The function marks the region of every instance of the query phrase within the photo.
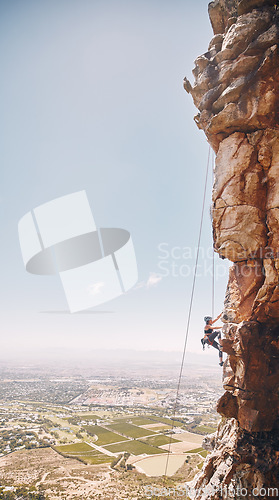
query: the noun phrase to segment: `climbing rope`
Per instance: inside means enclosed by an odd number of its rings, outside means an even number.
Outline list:
[[[207,190],[207,186],[209,174],[210,158],[211,149],[209,145],[205,179],[202,206],[200,222],[198,238],[196,258],[195,261],[193,278],[191,290],[190,301],[187,319],[185,337],[180,369],[179,374],[174,406],[172,424],[170,433],[170,437],[167,456],[164,476],[167,477],[167,471],[169,462],[169,458],[171,450],[171,443],[172,439],[171,437],[175,424],[175,418],[178,404],[180,389],[185,358],[190,324],[193,302],[195,288],[199,256],[202,231],[204,216],[206,196]]]
[[[212,319],[214,319],[215,315],[214,311],[215,299],[215,263],[214,258],[215,256],[214,245],[212,245]],[[211,155],[212,159],[212,169],[211,167],[212,175],[212,187],[214,183],[214,156],[213,154]]]
[[[215,296],[215,268],[214,253],[214,249],[213,247],[212,254],[212,319],[214,319],[214,314]]]

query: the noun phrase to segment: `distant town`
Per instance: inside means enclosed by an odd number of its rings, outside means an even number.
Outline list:
[[[41,456],[41,462],[49,463],[50,457],[54,464],[63,458],[69,466],[73,460],[78,461],[82,476],[95,467],[104,474],[117,470],[123,474],[133,474],[126,485],[128,489],[140,475],[144,474],[147,479],[149,475],[161,476],[149,469],[151,462],[145,463],[146,457],[153,458],[153,465],[167,453],[171,453],[172,459],[177,462],[174,471],[187,466],[192,475],[202,465],[206,452],[201,446],[204,434],[215,432],[219,419],[215,409],[217,399],[223,394],[218,371],[209,378],[204,376],[206,368],[191,370],[191,374],[183,378],[179,395],[176,402],[177,378],[157,369],[156,377],[144,374],[145,369],[135,375],[111,373],[100,375],[91,372],[89,377],[81,373],[72,375],[65,368],[52,370],[33,367],[7,367],[2,367],[0,386],[0,464],[4,472],[0,485],[0,496],[6,492],[17,494],[17,485],[22,488],[22,472],[17,461],[24,465],[25,460]],[[50,486],[49,482],[52,477],[51,469],[43,474],[34,470],[28,480],[29,472],[25,473],[24,487],[35,495],[40,490],[41,498],[61,498],[53,495],[53,488],[63,496],[67,491],[68,498],[72,498],[69,486],[62,488],[62,479]],[[93,492],[91,498],[99,498]],[[9,471],[13,468],[12,477]],[[53,465],[53,471],[58,467]],[[92,485],[89,481],[89,491]]]

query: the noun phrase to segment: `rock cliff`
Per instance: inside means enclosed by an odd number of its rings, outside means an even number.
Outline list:
[[[206,53],[196,59],[193,73],[195,80],[193,86],[185,77],[184,84],[185,90],[190,93],[198,110],[195,122],[204,132],[216,155],[212,204],[212,216],[214,247],[221,257],[232,261],[223,312],[223,349],[228,355],[224,367],[223,384],[226,391],[219,401],[217,410],[223,418],[216,434],[207,445],[211,450],[203,469],[191,485],[196,489],[195,499],[240,498],[279,498],[279,493],[272,489],[279,487],[279,244],[279,8],[275,0],[215,0],[209,4],[209,15],[214,34]]]

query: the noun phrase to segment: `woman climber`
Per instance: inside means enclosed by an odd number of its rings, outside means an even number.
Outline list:
[[[223,367],[223,358],[222,347],[221,332],[216,331],[214,330],[219,330],[223,327],[221,326],[215,326],[213,330],[212,325],[221,317],[222,313],[220,313],[220,314],[217,318],[213,320],[212,317],[208,316],[204,317],[204,320],[206,324],[204,330],[204,336],[201,340],[204,349],[206,343],[208,346],[212,346],[215,348],[219,351],[219,365]],[[214,339],[218,336],[219,343]]]

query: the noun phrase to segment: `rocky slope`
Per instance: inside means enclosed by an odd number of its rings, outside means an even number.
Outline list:
[[[194,494],[196,499],[246,498],[245,488],[252,498],[279,498],[279,493],[271,488],[279,487],[279,233],[279,8],[275,0],[215,0],[209,4],[209,14],[214,34],[206,53],[197,58],[193,72],[195,80],[193,86],[185,77],[184,88],[190,93],[199,112],[195,118],[198,127],[203,130],[216,154],[212,212],[214,246],[219,255],[232,261],[223,314],[223,349],[228,355],[224,368],[223,384],[226,391],[218,402],[218,412],[224,417],[216,435],[209,445],[212,450],[203,469],[192,485],[203,490]]]

